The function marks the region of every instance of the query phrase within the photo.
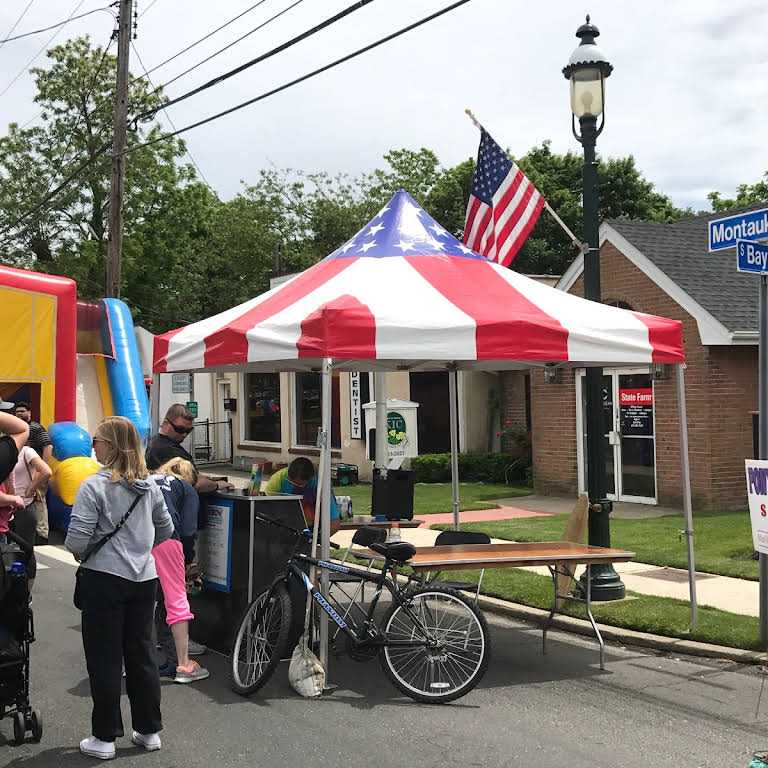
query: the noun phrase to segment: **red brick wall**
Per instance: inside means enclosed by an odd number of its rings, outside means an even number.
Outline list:
[[[601,289],[604,302],[626,301],[634,310],[681,320],[687,364],[685,373],[692,497],[695,509],[705,509],[746,506],[743,458],[752,456],[751,411],[757,410],[757,347],[702,347],[696,321],[610,243],[606,242],[601,249]],[[531,369],[531,392],[534,487],[538,493],[573,494],[577,492],[576,412],[574,374],[563,370],[560,384],[545,383],[541,369]],[[671,365],[668,380],[655,381],[655,409],[657,492],[659,504],[682,505],[682,494],[676,368]],[[583,297],[583,276],[572,286],[570,293]],[[512,409],[505,392],[502,409]]]
[[[526,426],[525,397],[525,377],[528,371],[504,371],[501,375],[501,385],[500,408],[502,425],[508,419],[511,425],[525,430]],[[511,440],[502,439],[502,450],[509,450]]]

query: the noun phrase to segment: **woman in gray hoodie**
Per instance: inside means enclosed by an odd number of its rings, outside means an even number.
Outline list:
[[[121,670],[124,662],[133,729],[132,741],[150,752],[161,748],[160,686],[152,639],[152,628],[157,574],[151,548],[172,536],[173,524],[159,488],[149,480],[138,431],[131,421],[122,417],[109,417],[100,423],[92,440],[96,458],[104,467],[96,474],[86,479],[79,488],[72,510],[65,546],[79,560],[86,559],[81,578],[82,636],[93,701],[92,735],[80,742],[81,753],[107,760],[115,756],[115,738],[124,735],[120,708]],[[92,556],[87,556],[102,538],[113,532],[135,500],[137,501],[121,528]]]

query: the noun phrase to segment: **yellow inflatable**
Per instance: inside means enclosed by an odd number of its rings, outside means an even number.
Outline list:
[[[74,502],[78,490],[84,479],[98,472],[99,464],[93,459],[89,457],[76,456],[57,463],[54,468],[50,483],[52,491],[66,504],[71,506]]]

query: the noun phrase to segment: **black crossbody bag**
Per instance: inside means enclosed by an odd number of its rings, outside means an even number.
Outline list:
[[[75,574],[75,585],[73,597],[73,601],[74,605],[78,610],[82,610],[81,597],[81,579],[84,563],[115,535],[125,523],[141,498],[142,494],[137,494],[129,509],[118,523],[113,531],[101,538],[80,563]]]

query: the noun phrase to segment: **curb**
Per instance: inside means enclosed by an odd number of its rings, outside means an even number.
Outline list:
[[[765,653],[651,634],[597,623],[604,641],[610,641],[623,645],[634,645],[670,653],[676,653],[755,665],[767,665],[768,661]],[[547,611],[486,596],[480,594],[477,605],[487,612],[510,617],[542,626],[550,612]],[[594,638],[594,634],[589,621],[559,614],[554,617],[550,626],[559,629]]]

